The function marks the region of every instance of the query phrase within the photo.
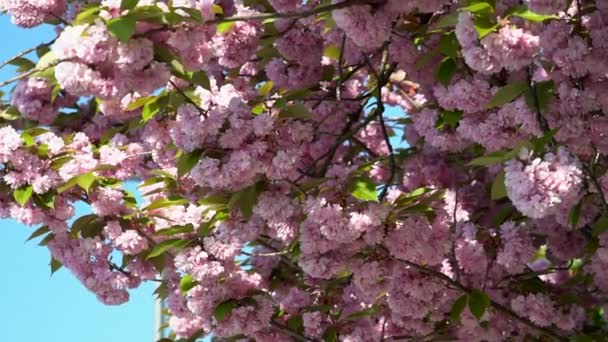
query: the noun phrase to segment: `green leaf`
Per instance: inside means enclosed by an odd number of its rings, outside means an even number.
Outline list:
[[[323,341],[326,342],[337,342],[338,340],[337,335],[338,337],[337,330],[334,326],[330,326],[325,332],[323,336]]]
[[[559,130],[559,128],[556,128],[544,133],[542,137],[536,138],[531,139],[531,143],[533,151],[537,154],[543,154],[545,150],[545,147],[548,142],[552,140]]]
[[[515,7],[514,7],[507,11],[506,17],[511,16],[515,16],[520,17],[529,21],[536,22],[542,22],[549,19],[557,19],[558,17],[554,15],[544,15],[530,11],[526,5],[520,5]]]
[[[179,225],[173,226],[169,228],[159,230],[154,234],[161,236],[169,236],[177,234],[190,233],[194,232],[194,228],[192,224],[188,224],[186,225]]]
[[[357,320],[361,318],[372,316],[378,313],[380,308],[376,306],[372,306],[372,307],[350,314],[344,318],[346,321],[350,321]]]
[[[460,111],[449,111],[445,110],[441,112],[441,113],[435,125],[438,130],[443,130],[447,128],[445,127],[452,129],[456,129],[464,113]]]
[[[258,104],[251,109],[252,114],[256,115],[260,115],[264,112],[265,108],[264,104],[263,103],[259,103],[261,104]]]
[[[360,200],[367,201],[378,201],[378,196],[375,183],[368,177],[362,176],[353,179],[351,183],[349,188],[352,196]]]
[[[198,284],[190,275],[186,274],[185,276],[181,278],[180,283],[180,289],[182,294],[184,295],[190,290]]]
[[[211,90],[211,87],[210,82],[208,76],[205,72],[199,71],[197,72],[189,73],[188,76],[190,82],[196,85],[198,85],[202,87],[207,90]]]
[[[496,151],[477,158],[473,160],[466,165],[471,166],[487,166],[501,163],[510,160],[517,155],[512,151],[506,151],[500,150],[502,151]]]
[[[33,199],[36,205],[40,207],[50,209],[54,209],[55,205],[55,200],[56,194],[53,192],[48,192],[44,194],[33,194]]]
[[[33,191],[32,185],[28,185],[14,190],[13,192],[13,196],[15,200],[19,205],[23,207],[29,200],[31,198]]]
[[[607,231],[608,231],[608,216],[604,215],[603,214],[592,226],[592,230],[594,234],[594,235],[598,236],[602,234]]]
[[[289,118],[304,119],[308,119],[312,117],[312,115],[306,106],[298,103],[299,104],[290,104],[281,109],[279,113],[279,118]]]
[[[72,224],[71,229],[72,234],[77,234],[84,228],[89,225],[98,218],[97,215],[93,214],[88,214],[90,215],[84,215],[75,220]]]
[[[554,82],[552,81],[534,82],[533,86],[526,90],[525,94],[525,98],[526,102],[530,109],[534,112],[540,110],[541,113],[545,113],[549,111],[549,105],[554,96]]]
[[[338,47],[334,45],[328,45],[324,50],[324,51],[323,55],[335,60],[339,60],[341,52],[339,47]]]
[[[523,81],[517,81],[507,85],[499,89],[497,92],[486,106],[486,109],[489,109],[501,106],[514,100],[518,98],[529,86],[527,82]]]
[[[17,110],[17,108],[13,106],[10,106],[0,113],[0,118],[1,118],[8,121],[13,121],[18,119],[21,117],[21,113]]]
[[[467,6],[460,8],[459,11],[467,11],[476,14],[488,15],[494,12],[494,8],[490,3],[486,2],[480,2],[474,2],[471,4]]]
[[[449,57],[446,57],[441,61],[437,70],[435,74],[436,79],[440,81],[443,85],[447,86],[450,82],[455,74],[457,70],[457,65],[454,59]]]
[[[582,207],[582,201],[583,203],[582,199],[577,205],[572,208],[569,214],[569,218],[568,220],[573,229],[576,229],[577,225],[579,221]]]
[[[480,39],[484,37],[490,33],[494,32],[499,26],[498,24],[490,20],[488,17],[482,16],[483,17],[478,17],[474,19],[474,26],[478,34]]]
[[[76,184],[88,193],[91,187],[96,180],[95,174],[91,173],[86,173],[75,177]]]
[[[64,265],[52,256],[50,263],[51,272],[51,276]]]
[[[9,64],[12,65],[17,66],[17,71],[20,72],[24,72],[34,68],[37,65],[28,59],[23,57],[18,57],[9,61]]]
[[[287,326],[291,331],[295,332],[299,332],[303,331],[303,318],[301,315],[297,315],[292,317],[287,321]]]
[[[130,103],[126,106],[124,110],[127,111],[131,111],[140,108],[146,104],[148,102],[156,100],[157,96],[148,96],[146,97],[142,97],[135,100]]]
[[[121,41],[124,42],[128,41],[135,32],[136,20],[133,16],[123,16],[115,18],[109,20],[107,24],[108,30],[110,32]]]
[[[470,311],[479,321],[484,314],[486,310],[490,307],[491,303],[490,299],[487,294],[479,290],[474,290],[470,293],[468,302]]]
[[[220,322],[226,319],[237,305],[236,301],[232,299],[229,299],[219,304],[215,307],[214,312],[213,314],[215,319],[219,322]]]
[[[506,188],[505,183],[505,173],[506,172],[502,171],[497,174],[497,175],[492,185],[491,190],[491,199],[494,200],[498,200],[503,198],[507,196]]]
[[[159,256],[165,253],[171,249],[175,249],[178,250],[182,249],[187,246],[190,242],[189,240],[177,239],[170,239],[161,242],[154,246],[146,258],[146,260]]]
[[[459,13],[455,12],[454,13],[450,13],[442,16],[441,17],[437,23],[432,26],[435,29],[439,29],[451,27],[457,25],[458,21],[458,14]]]
[[[72,22],[73,25],[80,25],[94,22],[101,10],[100,6],[96,3],[95,5],[89,8],[80,11],[80,12]]]
[[[217,32],[221,34],[222,34],[230,30],[236,23],[237,22],[224,22],[217,25]]]
[[[199,161],[202,154],[202,150],[194,150],[193,152],[187,153],[182,154],[178,160],[177,165],[177,173],[178,177],[182,177],[190,171]]]
[[[238,204],[239,208],[241,212],[245,218],[249,218],[252,216],[254,207],[257,202],[257,198],[262,191],[265,186],[264,181],[259,181],[259,182],[239,191],[234,194],[230,200],[231,204]]]
[[[120,7],[121,11],[128,10],[132,9],[136,7],[139,1],[140,0],[122,0],[121,3]]]
[[[451,31],[451,33],[446,34],[441,37],[439,43],[439,51],[446,56],[456,59],[459,57],[460,46],[455,33]]]
[[[268,94],[272,89],[274,85],[275,84],[271,81],[268,81],[264,83],[259,87],[258,92],[259,95],[264,96]]]
[[[55,238],[55,234],[51,232],[52,233],[47,234],[39,243],[38,245],[41,246],[47,246],[49,242],[50,242]]]
[[[453,323],[454,322],[458,321],[467,304],[468,300],[468,295],[464,294],[455,301],[451,309],[450,314],[450,319]]]
[[[159,112],[160,108],[160,106],[158,102],[158,98],[155,98],[154,100],[146,102],[143,107],[142,112],[142,122],[147,122],[151,119]]]
[[[34,139],[29,133],[24,131],[24,132],[21,133],[21,137],[25,146],[27,147],[35,145],[36,143]]]
[[[180,205],[184,205],[190,203],[186,199],[179,197],[170,197],[168,198],[162,198],[154,201],[144,208],[143,207],[143,211],[147,211],[161,208]]]
[[[50,231],[48,226],[44,225],[45,226],[42,226],[36,230],[30,235],[26,241],[29,241],[37,237],[41,236]]]

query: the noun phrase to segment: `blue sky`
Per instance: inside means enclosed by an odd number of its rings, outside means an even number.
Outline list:
[[[112,307],[101,304],[94,295],[88,292],[68,270],[62,268],[51,277],[49,265],[50,255],[46,248],[37,246],[37,241],[24,242],[36,227],[27,227],[10,220],[0,220],[0,262],[1,266],[0,295],[1,302],[0,319],[1,341],[26,342],[153,342],[154,309],[153,296],[154,284],[150,284],[131,292],[131,301],[124,305]],[[0,49],[0,61],[4,61],[22,50],[53,39],[54,33],[51,27],[43,27],[27,30],[20,29],[10,24],[8,16],[0,15],[0,36],[3,43]],[[14,75],[14,71],[8,68],[0,70],[0,81]],[[79,215],[87,213],[87,207],[76,207]]]

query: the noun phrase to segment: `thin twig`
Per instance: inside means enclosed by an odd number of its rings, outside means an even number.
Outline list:
[[[298,341],[311,342],[317,342],[318,340],[310,338],[295,332],[291,330],[286,326],[274,320],[273,319],[270,323],[272,327],[294,338]]]
[[[4,68],[5,66],[9,64],[13,61],[30,53],[42,47],[48,46],[54,43],[56,39],[54,39],[50,41],[45,43],[40,44],[36,46],[22,51],[10,58],[1,63],[0,64],[0,69]]]
[[[491,299],[490,300],[490,304],[493,309],[519,322],[552,338],[558,341],[568,341],[568,339],[559,335],[550,329],[538,326],[528,319],[520,316],[507,307]],[[459,282],[452,279],[446,275],[440,272],[417,264],[406,260],[397,260],[421,272],[435,278],[438,280],[442,281],[453,288],[465,293],[469,294],[473,291]]]
[[[202,108],[195,102],[176,85],[173,81],[169,80],[169,82],[182,97],[188,102],[195,107],[204,118],[207,118],[207,112]]]

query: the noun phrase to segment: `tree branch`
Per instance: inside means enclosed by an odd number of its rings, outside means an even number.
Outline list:
[[[346,0],[334,4],[316,7],[310,10],[302,11],[294,11],[275,13],[268,13],[256,14],[248,16],[236,16],[214,19],[205,22],[205,24],[217,24],[221,23],[242,21],[255,20],[277,19],[280,18],[304,18],[330,11],[346,8],[352,6],[369,4],[375,1],[372,0]]]

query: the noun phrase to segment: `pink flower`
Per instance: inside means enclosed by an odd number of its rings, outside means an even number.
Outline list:
[[[580,191],[582,187],[582,172],[579,161],[569,154],[565,149],[560,147],[556,154],[548,153],[542,159],[538,158],[524,162],[515,159],[508,162],[505,167],[505,183],[508,196],[519,211],[530,218],[541,218],[555,213],[559,210],[568,210],[575,205],[580,197]],[[525,157],[526,150],[521,153]]]

